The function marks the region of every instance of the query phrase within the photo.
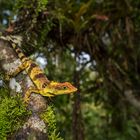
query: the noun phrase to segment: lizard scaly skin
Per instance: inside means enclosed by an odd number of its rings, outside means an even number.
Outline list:
[[[9,76],[14,76],[16,75],[23,70],[25,70],[33,82],[35,86],[36,87],[30,87],[25,94],[24,99],[25,102],[28,102],[29,100],[30,95],[33,91],[33,93],[38,93],[44,96],[52,97],[53,96],[64,94],[69,94],[77,91],[77,87],[76,89],[71,83],[67,82],[62,83],[51,81],[48,80],[48,79],[41,68],[33,61],[25,56],[19,46],[20,46],[22,39],[11,35],[7,36],[1,36],[0,38],[8,41],[12,44],[11,45],[17,54],[20,59],[22,63],[15,71],[14,73],[9,73]]]

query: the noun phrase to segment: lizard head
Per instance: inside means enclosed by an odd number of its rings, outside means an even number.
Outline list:
[[[67,82],[61,83],[52,81],[51,83],[50,81],[50,83],[47,87],[45,92],[50,94],[50,96],[52,96],[64,94],[69,94],[77,91],[77,88],[72,85],[71,83]]]

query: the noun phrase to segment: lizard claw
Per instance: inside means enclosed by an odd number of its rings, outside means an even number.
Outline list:
[[[25,98],[24,96],[24,103],[28,104],[29,102],[29,98]]]

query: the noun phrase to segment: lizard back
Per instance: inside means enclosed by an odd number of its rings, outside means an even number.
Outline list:
[[[27,66],[24,67],[27,67],[25,70],[31,79],[38,89],[41,89],[46,87],[50,82],[47,78],[42,69],[34,62],[30,59],[26,57],[20,48],[14,43],[13,42],[12,46],[20,59],[23,64]]]
[[[43,71],[42,70],[36,63],[31,60],[28,60],[27,62],[29,66],[27,68],[25,71],[27,72],[29,76],[37,87],[39,89],[45,88],[50,82],[47,78]]]

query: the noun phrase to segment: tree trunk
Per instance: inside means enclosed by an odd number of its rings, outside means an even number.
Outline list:
[[[40,113],[45,109],[46,109],[46,102],[42,96],[38,94],[34,94],[34,93],[30,96],[30,100],[27,108],[30,110],[31,110],[32,114],[26,121],[20,130],[18,131],[11,137],[8,139],[21,140],[33,139],[36,140],[47,140],[47,132],[46,125],[43,120],[40,119],[39,114]],[[19,64],[21,64],[20,60],[18,59],[17,55],[14,51],[10,46],[10,43],[2,39],[0,39],[0,50],[1,54],[0,59],[0,69],[4,71],[4,73],[8,72],[13,71],[17,68]],[[12,90],[15,90],[17,92],[21,92],[21,93],[23,97],[25,92],[31,85],[34,86],[32,82],[26,73],[23,71],[15,77],[12,78],[9,83],[12,92]],[[13,96],[12,93],[11,96]]]
[[[83,140],[85,139],[84,134],[84,127],[82,115],[81,110],[81,102],[80,104],[81,99],[79,85],[79,72],[75,71],[74,77],[76,77],[74,80],[74,84],[77,88],[78,87],[79,90],[77,94],[75,95],[74,96],[73,112],[72,126],[73,136],[73,140]]]

